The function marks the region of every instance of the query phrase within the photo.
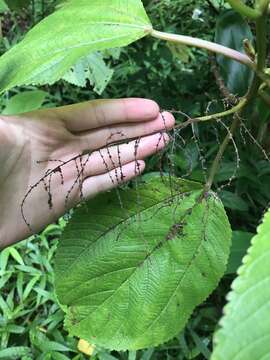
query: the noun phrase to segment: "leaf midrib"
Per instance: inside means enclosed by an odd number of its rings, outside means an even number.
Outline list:
[[[181,285],[182,281],[186,275],[190,267],[196,260],[200,253],[200,249],[203,243],[204,238],[207,225],[206,222],[207,222],[208,212],[205,212],[205,215],[206,219],[204,223],[204,227],[202,231],[202,236],[201,240],[198,245],[194,251],[194,256],[193,254],[192,258],[187,265],[185,270],[182,275],[175,289],[172,294],[169,298],[167,303],[157,316],[140,336],[141,337],[147,332],[160,317],[167,307],[173,297],[178,290]],[[91,316],[97,311],[99,311],[102,306],[112,298],[127,281],[130,281],[131,278],[137,270],[139,266],[136,266],[134,270],[129,276],[129,277],[124,280],[122,284],[116,289],[112,295],[111,295],[100,304],[99,304],[95,310],[87,315],[84,319],[79,322],[86,321],[87,318]],[[73,305],[79,307],[81,306],[79,305]],[[153,253],[152,251],[151,256]],[[144,258],[143,263],[145,260]]]
[[[80,259],[83,252],[87,251],[102,238],[106,236],[109,232],[113,231],[116,228],[121,225],[125,222],[130,220],[138,216],[138,213],[135,213],[130,216],[125,218],[117,223],[108,228],[107,230],[97,237],[97,239],[92,242],[90,242],[88,246],[82,250],[82,251],[76,258],[72,263],[69,263],[65,270],[59,271],[61,273],[65,273],[67,269],[71,268],[70,267],[75,265]],[[174,199],[178,196],[184,196],[189,194],[193,191],[189,191],[185,193],[178,193],[175,195],[167,194],[168,197],[164,198],[156,203],[140,211],[142,214],[147,211],[169,199]],[[68,231],[68,226],[67,229]]]
[[[175,295],[181,285],[183,280],[187,274],[188,270],[191,266],[196,260],[200,253],[200,249],[203,243],[204,237],[205,239],[205,234],[207,225],[207,221],[209,208],[207,206],[207,211],[205,211],[205,215],[206,219],[203,223],[202,235],[201,240],[198,245],[194,251],[194,256],[193,254],[192,258],[187,265],[181,276],[175,289],[172,294],[169,298],[167,302],[167,303],[162,310],[158,315],[141,335],[140,337],[142,337],[158,320],[167,308],[168,307],[171,300]]]

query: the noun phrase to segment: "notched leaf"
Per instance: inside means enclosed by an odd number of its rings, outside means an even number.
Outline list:
[[[270,350],[269,334],[270,328],[269,306],[270,290],[270,209],[265,215],[263,223],[258,228],[258,234],[252,238],[251,245],[246,255],[243,259],[243,264],[238,270],[238,276],[232,284],[232,290],[228,296],[228,303],[225,307],[223,316],[220,322],[221,327],[216,333],[214,338],[215,346],[211,360],[225,360],[229,359],[244,360],[265,359],[269,358]]]
[[[8,90],[15,86],[33,84],[37,85],[52,84],[62,78],[70,68],[91,53],[108,49],[125,46],[147,35],[152,27],[144,8],[141,0],[91,0],[77,0],[65,3],[61,8],[43,20],[27,33],[24,39],[18,44],[12,48],[0,58],[0,93]],[[83,81],[83,79],[76,79],[76,81]],[[76,26],[73,25],[76,20]]]
[[[87,204],[88,212],[77,208],[73,218],[66,228],[60,241],[56,258],[56,293],[61,304],[67,306],[66,326],[70,333],[86,340],[90,343],[112,349],[123,350],[134,350],[159,345],[176,335],[185,325],[195,307],[207,298],[217,285],[226,268],[231,240],[231,230],[221,201],[212,193],[202,197],[202,186],[197,183],[174,178],[161,178],[154,177],[133,190],[120,191],[122,206],[119,205],[119,196],[115,192],[101,195]],[[106,205],[110,198],[110,206]]]

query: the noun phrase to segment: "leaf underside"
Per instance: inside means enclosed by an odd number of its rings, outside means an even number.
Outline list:
[[[173,180],[154,178],[134,189],[127,191],[120,191],[123,206],[119,206],[119,198],[115,192],[101,195],[87,204],[87,210],[83,207],[76,210],[73,218],[65,230],[58,247],[56,258],[56,292],[60,303],[67,312],[65,324],[70,334],[85,339],[90,343],[117,350],[134,350],[158,345],[172,338],[184,327],[194,308],[204,300],[214,290],[225,271],[231,240],[231,230],[221,202],[211,193],[202,198],[202,190],[199,184],[178,179]]]
[[[0,58],[0,93],[15,86],[33,84],[40,85],[53,83],[60,79],[77,61],[93,52],[111,48],[125,46],[147,35],[151,29],[151,25],[143,6],[141,0],[73,0],[68,2],[57,11],[43,20],[32,29],[28,33],[22,42],[15,46]]]
[[[247,254],[243,260],[243,264],[238,271],[238,276],[232,285],[232,291],[228,296],[229,303],[225,306],[224,315],[220,323],[221,327],[217,332],[214,338],[215,346],[211,360],[253,360],[257,359],[266,360],[270,359],[270,275],[270,212],[269,210],[264,219],[263,224],[259,226],[257,235],[253,237],[251,246]]]

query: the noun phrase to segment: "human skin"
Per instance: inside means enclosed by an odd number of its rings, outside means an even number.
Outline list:
[[[145,99],[131,98],[129,99],[103,100],[96,100],[78,104],[55,108],[41,110],[14,116],[1,116],[0,123],[0,248],[6,247],[42,230],[47,225],[55,221],[69,209],[77,205],[81,200],[80,186],[75,181],[78,175],[78,169],[81,163],[85,163],[83,172],[82,191],[84,199],[88,199],[97,195],[133,178],[143,171],[145,164],[143,159],[162,149],[170,139],[165,132],[174,126],[174,119],[172,115],[166,112],[161,115],[159,107],[155,102]],[[30,187],[39,182],[49,169],[55,169],[61,162],[52,162],[48,160],[60,160],[65,162],[75,157],[79,160],[71,161],[61,167],[64,182],[62,184],[60,172],[54,173],[51,179],[51,185],[52,207],[48,206],[48,194],[45,190],[43,181],[39,183],[30,193],[23,204],[23,209],[28,226],[23,218],[21,211],[22,202]],[[140,137],[137,152],[134,139]],[[80,163],[78,154],[84,154]],[[124,142],[117,146],[118,141]],[[49,180],[45,178],[47,186]],[[90,157],[85,152],[91,153]],[[160,132],[165,133],[161,137]],[[121,156],[119,164],[119,152]],[[69,192],[73,185],[73,191]]]

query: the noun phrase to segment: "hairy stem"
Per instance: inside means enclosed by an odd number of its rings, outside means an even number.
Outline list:
[[[254,70],[255,66],[254,62],[250,59],[247,55],[230,48],[221,45],[216,43],[188,36],[168,33],[152,30],[150,35],[156,38],[171,42],[174,42],[179,44],[201,48],[215,53],[220,54],[237,61],[249,67]]]
[[[197,120],[201,122],[202,121],[216,120],[223,117],[228,117],[226,116],[232,115],[239,111],[244,107],[245,107],[247,100],[246,98],[242,98],[237,105],[236,105],[230,109],[223,112],[218,113],[205,116],[196,118]]]
[[[220,118],[226,117],[230,115],[232,115],[238,112],[243,108],[245,107],[247,100],[246,98],[242,98],[237,105],[226,111],[209,115],[195,118],[191,118],[188,120],[175,126],[175,129],[180,128],[184,128],[189,125],[193,123],[203,122],[207,121],[216,120]]]
[[[227,1],[231,6],[232,8],[242,15],[251,19],[255,20],[261,16],[261,13],[258,9],[254,9],[244,4],[242,1],[238,0],[227,0]]]

